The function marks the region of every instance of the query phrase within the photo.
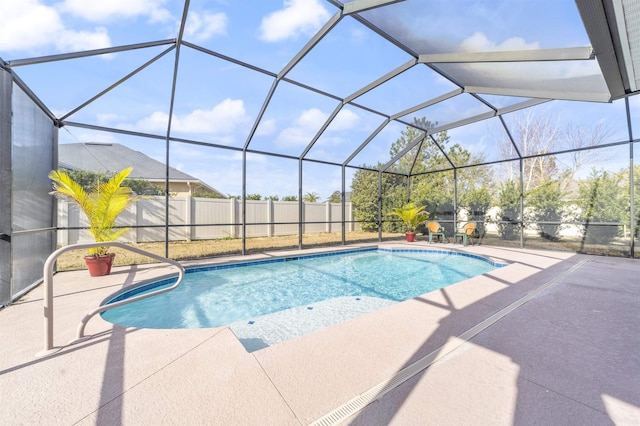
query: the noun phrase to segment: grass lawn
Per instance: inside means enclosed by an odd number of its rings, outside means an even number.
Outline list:
[[[222,239],[170,242],[168,249],[169,257],[175,260],[188,260],[236,254],[242,254],[242,239]],[[251,238],[246,239],[246,253],[254,253],[271,250],[298,248],[298,235],[293,235],[286,236]],[[303,234],[303,248],[326,246],[336,246],[341,244],[341,233]],[[58,270],[73,270],[86,268],[84,262],[85,250],[74,250],[63,254],[58,258],[57,265]],[[116,253],[114,265],[123,265],[153,263],[155,260],[124,250],[115,248],[111,250]],[[378,232],[353,231],[346,234],[347,243],[370,242],[378,241]],[[131,245],[161,256],[165,256],[165,242],[151,242]],[[403,238],[403,234],[383,233],[383,240]]]
[[[550,241],[537,236],[525,235],[525,248],[542,249],[611,256],[628,257],[630,252],[630,238],[618,238],[606,245],[585,244],[578,238],[562,238],[557,241]],[[242,239],[223,239],[170,242],[168,248],[170,258],[177,260],[190,260],[237,254],[242,253]],[[273,250],[298,248],[298,235],[252,238],[246,239],[246,253],[252,253]],[[341,245],[341,233],[336,233],[303,234],[303,248]],[[86,253],[83,249],[64,253],[58,260],[58,270],[73,270],[86,268],[83,258]],[[520,240],[503,240],[499,235],[487,232],[481,239],[473,238],[474,244],[504,247],[520,248]],[[153,263],[155,260],[130,252],[114,248],[116,255],[114,265],[123,265]],[[346,234],[346,243],[378,242],[378,232],[351,231]],[[160,242],[131,244],[141,249],[163,256],[165,255],[165,242]],[[383,233],[383,240],[404,240],[404,234],[397,233]],[[417,241],[426,240],[426,236],[418,235]]]

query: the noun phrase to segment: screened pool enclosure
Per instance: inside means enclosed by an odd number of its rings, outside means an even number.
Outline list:
[[[85,221],[77,211],[52,197],[48,172],[58,168],[107,175],[132,165],[135,179],[153,190],[120,218],[119,225],[132,228],[124,240],[172,258],[225,253],[247,253],[258,250],[404,238],[402,226],[388,212],[408,202],[426,206],[430,218],[440,222],[449,238],[466,221],[477,223],[475,243],[635,257],[640,207],[640,166],[637,135],[640,130],[640,60],[640,2],[631,0],[460,1],[298,0],[212,2],[201,0],[132,1],[97,5],[36,0],[3,7],[0,41],[0,165],[2,200],[0,216],[0,306],[12,302],[41,279],[43,262],[57,246],[89,241]]]

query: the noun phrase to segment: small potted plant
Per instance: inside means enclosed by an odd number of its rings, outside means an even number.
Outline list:
[[[136,196],[130,188],[121,185],[133,169],[127,168],[112,176],[108,181],[98,183],[89,193],[77,182],[72,179],[68,173],[62,170],[53,170],[48,174],[53,183],[53,190],[51,194],[57,197],[75,203],[86,216],[89,222],[89,231],[96,242],[107,242],[114,241],[129,230],[129,228],[114,229],[116,220],[120,213],[128,206],[142,197]],[[89,249],[89,253],[85,260],[91,276],[109,275],[115,253],[108,253],[108,248],[102,246]]]
[[[413,203],[407,203],[404,207],[394,208],[390,215],[399,217],[406,225],[406,241],[411,242],[415,241],[415,231],[417,227],[428,219],[428,212],[424,210],[426,206],[417,206]]]

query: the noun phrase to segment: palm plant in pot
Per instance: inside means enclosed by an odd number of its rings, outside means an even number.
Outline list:
[[[406,239],[409,243],[415,241],[416,229],[419,225],[425,222],[428,218],[428,212],[424,210],[426,206],[417,206],[413,203],[408,203],[402,207],[394,208],[390,214],[391,215],[399,217],[405,224],[406,228]]]
[[[107,182],[100,182],[88,192],[77,182],[72,179],[68,173],[63,170],[53,170],[48,174],[53,183],[53,190],[51,194],[59,198],[75,203],[86,216],[89,223],[89,231],[96,243],[114,241],[128,231],[129,228],[114,229],[116,220],[126,207],[143,197],[135,196],[131,189],[121,185],[133,169],[129,167],[115,174]],[[85,259],[91,276],[109,275],[115,253],[109,253],[107,246],[102,246],[90,249]]]

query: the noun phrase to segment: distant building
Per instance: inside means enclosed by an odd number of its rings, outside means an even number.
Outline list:
[[[115,143],[74,143],[72,144],[60,144],[58,148],[59,166],[71,170],[81,170],[98,173],[111,173],[120,171],[128,167],[134,167],[128,178],[145,180],[160,187],[164,190],[165,186],[166,167],[164,163],[157,161],[138,151],[133,150],[123,145]],[[216,197],[227,198],[226,196],[204,182],[175,168],[169,167],[169,193],[179,196],[201,194],[205,193]]]

